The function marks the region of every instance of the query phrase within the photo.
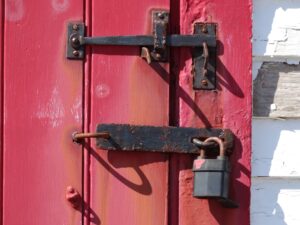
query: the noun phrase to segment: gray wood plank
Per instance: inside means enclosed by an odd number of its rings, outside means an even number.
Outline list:
[[[300,65],[289,65],[285,63],[277,62],[264,62],[258,72],[258,74],[253,84],[253,115],[257,117],[270,117],[274,118],[278,117],[285,118],[296,118],[300,117]]]

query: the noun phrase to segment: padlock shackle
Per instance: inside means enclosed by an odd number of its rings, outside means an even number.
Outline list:
[[[217,137],[210,137],[208,138],[204,141],[205,143],[210,142],[215,142],[219,145],[220,153],[219,155],[224,157],[225,155],[225,151],[224,144],[222,140],[223,139],[221,139]],[[200,153],[201,155],[201,152]]]
[[[205,156],[205,150],[204,149],[200,149],[200,158],[203,158],[204,160]]]

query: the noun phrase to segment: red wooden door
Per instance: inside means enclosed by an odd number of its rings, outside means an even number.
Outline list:
[[[3,225],[24,224],[110,224],[188,225],[217,224],[232,225],[249,224],[251,97],[251,1],[189,0],[129,0],[125,1],[113,0],[108,1],[58,0],[41,1],[6,0],[3,4],[3,27],[0,39],[4,50],[1,56],[2,90],[2,131],[3,175]],[[125,152],[110,152],[96,148],[94,140],[88,141],[82,146],[72,143],[71,135],[75,131],[95,131],[97,124],[114,123],[141,125],[230,128],[235,136],[235,148],[231,157],[232,168],[231,197],[241,205],[238,209],[223,209],[216,201],[195,199],[192,195],[193,185],[192,163],[195,156],[176,154]],[[85,62],[65,59],[66,25],[68,21],[84,21],[88,36],[151,34],[151,13],[152,9],[164,9],[170,11],[169,33],[192,34],[194,22],[217,23],[217,89],[212,91],[194,91],[192,87],[192,61],[190,48],[171,49],[169,63],[154,63],[149,65],[139,57],[140,51],[139,47],[95,46],[86,48]],[[83,197],[85,211],[73,209],[64,198],[67,186],[75,187]]]

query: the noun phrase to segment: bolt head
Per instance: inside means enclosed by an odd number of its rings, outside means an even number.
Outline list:
[[[157,53],[156,52],[155,56],[158,60],[159,59],[161,58],[161,54]]]
[[[78,50],[74,50],[73,53],[74,56],[78,57],[79,55],[79,51]]]
[[[208,81],[204,79],[201,81],[201,83],[203,86],[207,86],[208,85]]]
[[[79,39],[77,37],[73,37],[71,40],[73,44],[80,44]]]
[[[76,31],[79,29],[79,28],[78,24],[73,24],[72,29]]]
[[[208,32],[206,24],[205,26],[204,24],[201,28],[201,32],[206,33]]]
[[[161,12],[156,15],[161,19],[164,19],[165,18],[165,14]]]

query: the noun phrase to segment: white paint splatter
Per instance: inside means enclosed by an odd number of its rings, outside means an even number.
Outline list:
[[[73,105],[71,109],[71,113],[74,117],[75,121],[79,123],[80,121],[81,123],[82,117],[82,101],[81,97],[77,97],[74,104]]]
[[[40,120],[45,120],[47,124],[50,124],[53,128],[57,127],[62,124],[65,113],[63,102],[60,97],[57,89],[55,87],[52,93],[50,100],[44,104],[39,106],[37,114],[36,113],[37,118],[42,119]]]
[[[64,12],[68,9],[70,5],[69,0],[52,0],[51,5],[52,3],[52,8],[58,13],[60,13]]]
[[[5,5],[5,16],[6,20],[11,21],[19,21],[23,18],[24,14],[24,5],[23,0],[8,0]]]
[[[110,93],[110,89],[108,85],[104,84],[100,84],[96,86],[95,90],[96,96],[100,98],[104,98],[108,96]]]
[[[276,111],[277,109],[277,105],[273,103],[273,104],[270,105],[270,110],[272,111]]]

